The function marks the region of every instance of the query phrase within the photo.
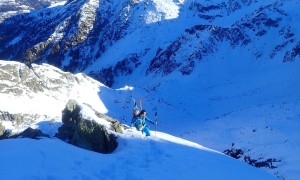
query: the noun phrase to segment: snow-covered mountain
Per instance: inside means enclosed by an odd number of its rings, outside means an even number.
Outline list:
[[[104,85],[92,79],[81,73],[74,75],[70,73],[66,73],[52,66],[44,64],[45,65],[34,65],[30,68],[23,64],[15,62],[0,61],[1,71],[0,83],[1,99],[1,112],[18,113],[25,113],[31,115],[45,115],[45,117],[40,117],[42,121],[47,117],[61,117],[61,111],[70,99],[75,99],[81,103],[86,103],[86,102],[95,107],[95,110],[103,113],[107,113],[105,106],[99,98],[96,92],[100,91],[100,87],[105,87]],[[90,87],[87,89],[84,87],[86,86]]]
[[[165,76],[175,71],[183,75],[188,75],[204,61],[222,58],[226,60],[230,58],[237,58],[235,51],[242,51],[245,56],[253,59],[265,61],[272,60],[284,62],[289,61],[295,61],[299,56],[299,41],[298,10],[299,4],[296,0],[264,2],[235,0],[227,1],[206,1],[140,0],[102,1],[96,0],[73,0],[63,5],[31,12],[12,17],[0,24],[0,58],[17,60],[28,63],[33,62],[39,63],[45,62],[69,71],[76,72],[83,71],[110,86],[117,86],[124,83],[132,83],[136,80],[132,74],[141,73],[141,76],[161,75]],[[215,54],[223,54],[222,57],[217,58]],[[275,35],[276,40],[272,40]],[[224,55],[224,50],[228,56]]]
[[[23,13],[27,13],[33,10],[36,10],[48,7],[50,7],[59,3],[63,3],[66,1],[62,0],[2,0],[0,3],[0,22],[3,22],[4,19],[9,18],[18,14]]]
[[[83,72],[111,87],[118,88],[128,85],[133,87],[131,91],[106,89],[115,93],[101,93],[106,95],[102,100],[108,114],[128,125],[132,109],[132,96],[136,98],[143,97],[143,105],[151,118],[155,118],[154,114],[158,111],[159,130],[191,140],[222,152],[228,149],[234,151],[242,150],[243,154],[239,154],[240,159],[254,165],[267,164],[264,169],[281,178],[296,179],[300,178],[299,158],[294,156],[299,150],[299,93],[299,44],[300,40],[299,11],[299,2],[295,0],[281,0],[260,2],[251,0],[210,1],[182,0],[122,0],[118,1],[74,0],[61,5],[11,17],[0,24],[0,59],[24,61],[29,67],[32,62],[52,64],[62,69],[73,72]]]
[[[72,179],[76,178],[85,179],[163,179],[169,178],[176,179],[222,178],[231,179],[248,179],[258,178],[265,179],[274,179],[275,177],[267,173],[238,161],[223,154],[195,143],[160,132],[152,132],[153,136],[146,138],[134,129],[127,128],[123,133],[118,133],[118,148],[110,155],[101,154],[77,148],[57,139],[43,138],[39,140],[27,139],[8,139],[0,141],[1,157],[0,165],[1,169],[0,174],[2,179]],[[1,71],[0,70],[1,86],[0,125],[14,133],[21,131],[28,127],[36,128],[51,136],[55,134],[61,123],[61,105],[69,98],[77,98],[84,107],[79,114],[93,119],[95,115],[91,109],[97,108],[103,112],[108,111],[102,103],[110,97],[114,97],[118,94],[126,95],[132,89],[113,90],[106,87],[102,84],[82,74],[71,75],[49,65],[33,65],[30,69],[21,63],[0,61]],[[99,123],[104,125],[108,123],[100,119]]]

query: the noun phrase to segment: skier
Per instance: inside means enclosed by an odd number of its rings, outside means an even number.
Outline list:
[[[150,131],[146,123],[146,121],[147,121],[155,125],[157,125],[157,121],[153,121],[150,119],[146,117],[146,112],[145,110],[141,110],[141,111],[138,116],[134,119],[134,122],[132,122],[131,127],[135,126],[135,127],[138,131],[142,131],[141,132],[146,134],[146,136],[150,136]]]

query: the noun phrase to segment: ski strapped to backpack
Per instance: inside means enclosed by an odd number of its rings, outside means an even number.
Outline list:
[[[142,98],[140,98],[140,109],[142,110],[143,109],[142,106]]]
[[[132,120],[131,118],[131,123],[133,123],[136,117],[140,112],[142,109],[142,98],[140,98],[140,110],[139,107],[137,105],[136,100],[131,96],[132,99],[134,104],[133,113]]]
[[[138,108],[137,105],[136,101],[131,94],[132,101],[133,99],[134,107]],[[142,107],[142,99],[141,97],[139,103],[140,101],[140,110],[144,109]]]

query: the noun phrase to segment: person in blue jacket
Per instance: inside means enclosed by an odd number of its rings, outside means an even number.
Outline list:
[[[135,126],[136,129],[140,131],[141,131],[147,135],[145,136],[150,136],[150,131],[148,127],[147,128],[147,123],[145,122],[149,122],[155,125],[157,125],[157,122],[155,121],[150,120],[152,119],[147,118],[146,113],[146,111],[145,110],[141,110],[141,112],[139,114],[132,123],[131,126],[131,127]]]

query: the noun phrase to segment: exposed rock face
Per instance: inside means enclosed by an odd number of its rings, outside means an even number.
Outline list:
[[[4,111],[0,111],[0,139],[17,138],[27,138],[38,139],[43,136],[44,137],[49,137],[48,135],[44,134],[40,130],[36,129],[28,128],[22,132],[17,134],[13,133],[8,129],[5,128],[2,124],[2,122],[6,122],[11,123],[14,127],[18,128],[18,127],[22,128],[25,126],[29,126],[33,124],[34,124],[35,120],[41,117],[42,116],[37,114],[17,113],[11,113]]]
[[[33,114],[18,113],[14,113],[14,114],[4,111],[1,111],[0,109],[0,122],[3,121],[8,121],[12,122],[15,126],[22,125],[29,125],[33,123],[35,119],[36,119],[40,116],[36,114],[35,115]]]
[[[116,140],[116,136],[110,132],[105,126],[98,123],[93,119],[86,119],[82,116],[81,112],[82,108],[76,101],[70,100],[67,104],[65,109],[63,110],[62,121],[64,124],[58,129],[59,133],[56,134],[57,137],[74,145],[79,147],[98,152],[103,153],[111,153],[116,149],[118,144]],[[122,129],[120,124],[113,120],[114,119],[109,118],[108,121],[112,122],[112,130],[116,132],[121,132]],[[106,118],[108,116],[102,116],[102,118]],[[101,113],[97,113],[98,116]]]
[[[295,61],[300,58],[299,47],[299,37],[293,24],[297,16],[293,17],[285,6],[289,6],[291,2],[278,1],[274,2],[262,2],[249,0],[211,1],[170,1],[170,5],[178,7],[178,14],[168,13],[168,7],[158,7],[157,2],[148,0],[140,1],[111,1],[89,0],[67,1],[63,6],[41,9],[34,12],[20,14],[4,20],[0,25],[0,58],[16,60],[29,64],[45,62],[56,66],[67,71],[74,72],[83,71],[98,80],[109,86],[122,82],[123,78],[130,79],[137,69],[147,75],[166,76],[174,72],[178,72],[185,76],[191,74],[197,67],[202,62],[222,51],[222,47],[229,44],[233,58],[239,59],[239,54],[235,55],[235,51],[242,49],[249,52],[245,55],[255,59],[267,60],[272,59],[285,62]],[[271,42],[268,40],[274,36],[278,37],[278,41]],[[239,11],[244,11],[240,18],[236,18]],[[171,27],[176,27],[176,31],[168,32]],[[26,4],[33,4],[31,0],[25,0]],[[164,8],[167,12],[159,12]],[[233,19],[230,23],[226,21]],[[217,23],[224,21],[228,23]],[[49,4],[49,0],[45,0]]]
[[[26,13],[30,11],[31,10],[36,10],[44,8],[50,6],[51,4],[63,1],[65,0],[37,0],[39,1],[33,0],[1,0],[0,5],[0,22],[1,22],[5,19],[16,15],[22,13]]]
[[[0,82],[0,92],[2,93],[14,95],[14,96],[29,95],[33,93],[47,93],[48,90],[53,91],[49,95],[54,93],[59,90],[66,90],[70,91],[74,85],[74,84],[78,83],[78,79],[70,73],[66,73],[61,71],[46,64],[42,65],[37,65],[33,64],[27,67],[25,64],[13,62],[9,63],[4,62],[0,62],[1,71]],[[52,77],[56,76],[57,78]]]
[[[42,137],[50,137],[47,135],[42,133],[42,131],[37,129],[28,128],[22,132],[18,134],[11,134],[6,131],[5,130],[1,136],[1,123],[0,125],[0,141],[1,139],[16,138],[25,138],[38,139]]]
[[[0,137],[4,134],[5,130],[5,129],[0,122]]]
[[[0,135],[3,138],[11,138],[20,136],[20,134],[12,134],[12,132],[19,132],[29,127],[37,127],[45,133],[54,136],[58,127],[61,125],[61,112],[70,98],[75,99],[81,99],[82,103],[87,104],[101,112],[102,108],[102,102],[99,97],[100,88],[104,87],[101,83],[96,81],[81,73],[74,75],[70,73],[62,71],[52,66],[45,64],[41,65],[31,64],[31,66],[27,66],[19,62],[5,61],[0,60],[0,126]],[[101,113],[96,113],[103,119],[107,119],[111,125],[111,131],[117,132],[121,132],[122,128],[121,124]],[[110,151],[112,148],[101,147],[102,151]],[[94,124],[86,122],[87,126],[94,126]],[[37,137],[34,135],[29,135],[30,138]],[[88,94],[88,98],[83,98],[87,94]],[[111,138],[109,135],[105,134],[107,137]]]
[[[100,118],[102,118],[106,120],[111,123],[111,130],[112,130],[119,133],[123,133],[123,128],[124,128],[122,124],[118,121],[109,116],[106,115],[95,111],[96,116]]]

